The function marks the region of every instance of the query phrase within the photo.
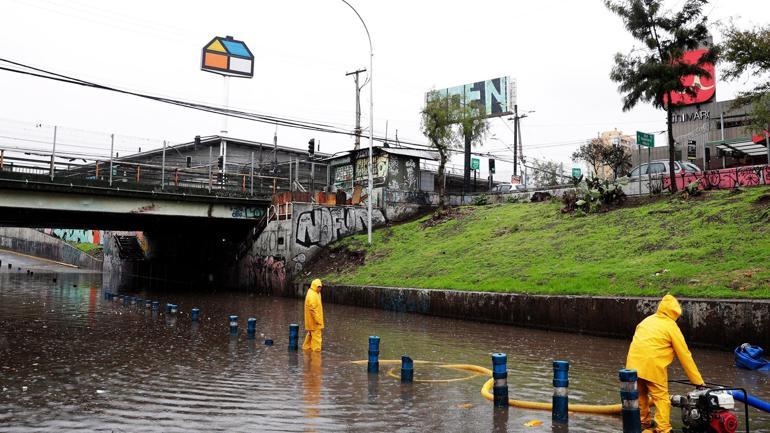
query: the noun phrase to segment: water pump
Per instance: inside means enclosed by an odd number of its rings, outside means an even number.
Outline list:
[[[670,398],[672,406],[682,408],[683,433],[735,433],[738,427],[738,419],[733,413],[735,405],[733,395],[725,389],[708,389],[704,388],[693,391],[685,395],[672,395]]]

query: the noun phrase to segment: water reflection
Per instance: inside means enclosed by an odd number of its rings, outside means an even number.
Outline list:
[[[180,305],[180,312],[173,316],[137,306],[125,306],[117,295],[111,302],[102,298],[99,275],[60,274],[57,281],[0,272],[0,432],[33,431],[302,431],[452,431],[475,432],[504,431],[567,431],[560,425],[551,426],[550,413],[512,408],[500,412],[478,394],[484,377],[454,383],[416,383],[407,386],[388,376],[385,365],[378,375],[368,375],[365,366],[349,362],[366,358],[368,335],[382,337],[381,359],[397,359],[406,352],[415,360],[473,364],[491,367],[490,352],[508,352],[510,397],[550,402],[552,392],[552,359],[570,359],[570,398],[572,402],[603,404],[618,402],[617,370],[622,367],[629,342],[332,305],[324,305],[328,323],[322,355],[288,351],[288,323],[302,323],[302,301],[231,293],[151,292],[141,287],[131,292],[114,293]],[[770,401],[768,375],[734,369],[731,353],[693,349],[695,358],[706,380],[745,387],[759,397]],[[569,417],[571,432],[620,432],[620,417],[577,414]],[[227,316],[258,317],[260,339],[229,338]],[[752,431],[770,433],[770,419],[752,410]],[[425,378],[455,378],[453,371],[422,368],[415,374]],[[199,321],[194,323],[188,313],[193,305],[201,309]],[[533,419],[543,420],[544,425],[531,429],[522,426]],[[273,348],[262,345],[266,337],[276,340]],[[670,377],[681,377],[681,369],[675,368]],[[688,391],[685,387],[673,386],[672,392]]]

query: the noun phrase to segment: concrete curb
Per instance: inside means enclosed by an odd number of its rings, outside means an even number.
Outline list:
[[[565,296],[530,295],[510,293],[340,285],[325,285],[323,295],[324,302],[459,319],[628,339],[632,336],[636,326],[644,317],[655,312],[659,298],[636,297]],[[694,346],[731,349],[745,342],[770,348],[770,300],[679,298],[683,311],[682,317],[677,322],[688,342]],[[309,284],[293,284],[278,295],[301,298]]]

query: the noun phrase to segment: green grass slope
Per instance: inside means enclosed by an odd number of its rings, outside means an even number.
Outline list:
[[[511,204],[462,208],[460,216],[432,227],[423,226],[427,218],[375,231],[372,247],[367,249],[365,236],[349,237],[331,246],[329,256],[345,256],[334,251],[366,250],[366,259],[356,264],[344,263],[317,269],[329,283],[545,294],[634,295],[660,295],[664,293],[693,297],[741,297],[770,298],[770,187],[748,188],[741,192],[717,191],[687,200],[664,198],[648,203],[581,217],[561,214],[559,203]]]

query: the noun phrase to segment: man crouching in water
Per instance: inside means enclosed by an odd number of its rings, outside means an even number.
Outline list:
[[[304,351],[311,350],[314,352],[320,352],[322,348],[322,331],[324,324],[323,310],[320,292],[323,286],[320,279],[314,279],[306,295],[304,306],[304,319],[305,329],[308,331],[302,347]]]
[[[690,382],[700,388],[704,383],[676,321],[680,317],[682,310],[677,300],[672,295],[665,295],[660,302],[656,313],[647,317],[638,324],[627,357],[626,368],[636,370],[638,375],[639,404],[642,428],[647,432],[666,433],[671,432],[667,369],[676,354]],[[650,415],[650,405],[655,406],[654,429]]]

